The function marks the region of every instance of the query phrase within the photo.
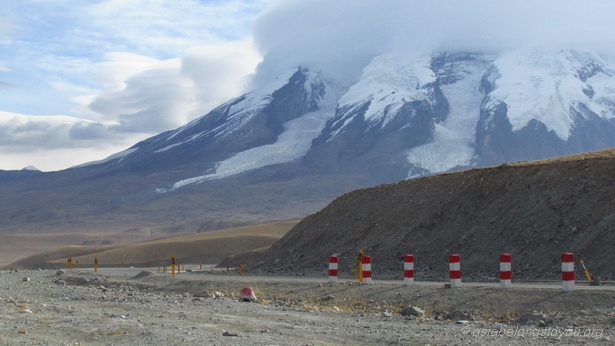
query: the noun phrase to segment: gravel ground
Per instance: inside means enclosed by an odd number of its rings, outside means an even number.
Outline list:
[[[320,278],[283,279],[279,278],[238,277],[234,274],[211,275],[198,272],[178,274],[174,277],[154,271],[115,272],[101,269],[99,273],[74,270],[59,274],[54,270],[4,272],[0,274],[0,344],[13,345],[353,345],[516,345],[534,344],[611,345],[615,339],[613,324],[615,320],[615,290],[576,290],[567,294],[555,288],[516,288],[504,290],[494,287],[466,287],[446,290],[442,284],[421,284],[408,287],[398,284],[376,282],[372,285],[362,285],[349,281],[331,284]],[[258,298],[257,302],[239,302],[239,289],[250,286]]]

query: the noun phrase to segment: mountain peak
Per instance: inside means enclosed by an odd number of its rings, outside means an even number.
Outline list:
[[[390,52],[374,57],[354,84],[345,87],[312,68],[298,67],[288,70],[270,83],[221,105],[207,114],[176,130],[163,133],[140,143],[113,162],[121,169],[144,172],[175,170],[177,179],[157,189],[160,193],[202,181],[219,179],[268,168],[273,177],[278,169],[289,169],[299,175],[315,172],[346,175],[361,172],[367,176],[368,185],[479,166],[560,156],[615,146],[615,68],[613,61],[592,52],[532,50],[512,50],[496,54],[436,52],[429,54]]]

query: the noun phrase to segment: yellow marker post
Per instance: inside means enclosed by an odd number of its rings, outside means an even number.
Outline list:
[[[72,268],[72,258],[68,258],[67,261],[67,267],[70,271]]]
[[[172,273],[171,273],[174,278],[175,274],[175,256],[172,256],[172,266],[171,264]]]
[[[359,252],[359,282],[362,283],[363,283],[363,273],[362,264],[364,253],[363,249],[360,249]]]
[[[243,276],[244,266],[243,261],[240,261],[239,268],[239,272],[240,276]]]
[[[97,272],[98,268],[98,260],[96,256],[94,259],[94,272]]]
[[[587,280],[591,286],[599,286],[600,284],[600,283],[598,279],[593,279],[585,266],[585,264],[584,260],[581,260],[579,261],[582,266],[584,274]]]

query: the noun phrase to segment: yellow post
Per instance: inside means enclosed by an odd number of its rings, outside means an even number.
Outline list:
[[[586,268],[584,264],[584,260],[580,260],[580,264],[582,265],[584,274],[588,282],[591,284],[593,281],[589,272]]]
[[[76,261],[75,268],[78,268],[79,263],[78,258]]]
[[[98,261],[97,257],[95,257],[94,262],[94,272],[97,272],[98,266]]]
[[[72,258],[69,257],[67,260],[67,267],[69,270],[72,269]]]
[[[167,268],[166,264],[163,268],[163,273],[166,273],[167,269]]]
[[[244,266],[243,261],[240,261],[239,268],[239,272],[240,276],[243,276]]]
[[[171,273],[174,278],[175,274],[175,256],[172,256],[172,266],[171,264],[172,273]]]
[[[363,249],[360,249],[359,252],[359,282],[362,283],[363,283],[363,278],[362,261],[364,253]]]

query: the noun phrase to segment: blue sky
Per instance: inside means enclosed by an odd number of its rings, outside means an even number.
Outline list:
[[[615,50],[615,0],[556,0],[500,2],[488,0],[442,1],[398,0],[109,0],[3,0],[0,9],[0,169],[19,169],[31,165],[47,172],[101,159],[130,147],[138,141],[182,125],[226,101],[276,77],[287,69],[300,65],[317,68],[348,84],[359,77],[362,69],[375,55],[392,50],[457,50],[496,52],[507,49],[534,47],[588,49],[611,53]]]

